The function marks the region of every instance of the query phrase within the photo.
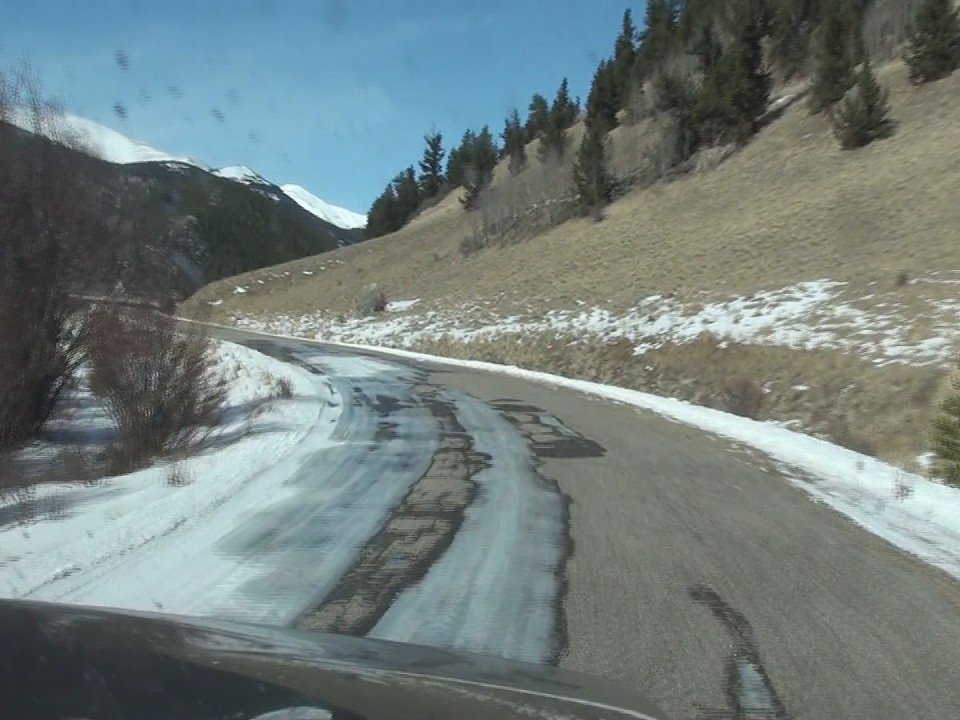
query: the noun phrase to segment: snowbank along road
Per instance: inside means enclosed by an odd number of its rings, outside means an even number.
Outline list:
[[[216,506],[109,562],[64,574],[23,596],[199,614],[453,647],[564,666],[617,679],[638,688],[676,718],[954,717],[960,705],[960,587],[952,576],[892,546],[812,497],[763,459],[714,436],[623,404],[515,377],[315,343],[216,328],[214,335],[265,353],[304,374],[296,399],[315,402],[298,442],[270,467]]]

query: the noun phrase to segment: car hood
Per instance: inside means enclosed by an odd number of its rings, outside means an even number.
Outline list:
[[[416,645],[202,619],[46,603],[0,600],[0,707],[9,719],[104,720],[254,720],[469,720],[513,718],[661,720],[664,716],[651,703],[629,690],[603,680],[552,668]]]

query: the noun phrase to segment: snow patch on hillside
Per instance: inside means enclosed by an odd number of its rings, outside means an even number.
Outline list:
[[[317,197],[301,186],[293,184],[281,185],[281,190],[304,209],[314,215],[341,228],[348,229],[364,228],[366,224],[366,216],[328,203]]]
[[[647,297],[626,311],[615,312],[603,307],[580,305],[575,309],[504,313],[496,311],[496,297],[452,307],[421,308],[425,303],[398,300],[386,307],[390,315],[364,318],[344,318],[322,311],[300,315],[280,314],[266,316],[237,313],[231,318],[239,327],[330,341],[414,348],[420,343],[435,341],[470,342],[511,338],[520,343],[533,336],[546,334],[561,342],[590,343],[629,340],[638,356],[669,343],[686,344],[708,332],[721,341],[809,350],[823,349],[849,352],[881,366],[896,363],[917,366],[947,366],[953,361],[960,323],[960,297],[943,297],[957,277],[931,273],[921,281],[909,302],[895,291],[881,295],[878,291],[864,295],[848,289],[846,283],[825,279],[802,282],[788,287],[704,303],[685,303],[658,295]]]

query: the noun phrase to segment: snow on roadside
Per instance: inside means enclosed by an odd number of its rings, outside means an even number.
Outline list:
[[[37,494],[60,494],[69,501],[59,517],[41,517],[28,524],[0,523],[0,596],[68,600],[56,590],[57,583],[71,577],[78,582],[144,547],[160,545],[165,537],[186,525],[203,523],[205,516],[244,491],[250,495],[248,502],[260,507],[275,498],[279,487],[255,485],[259,476],[290,452],[316,423],[325,404],[314,402],[320,384],[310,372],[235,344],[218,343],[219,367],[229,378],[228,410],[225,420],[210,439],[210,448],[183,461],[182,470],[191,482],[183,487],[168,484],[169,465],[160,465],[110,479],[94,486],[46,485],[37,488]],[[273,378],[288,378],[295,398],[277,401],[252,421],[246,410],[267,392]],[[143,596],[140,609],[158,609],[150,604],[149,571],[124,580]],[[124,589],[114,582],[106,591],[123,594]],[[203,549],[195,546],[186,550],[192,556]],[[13,499],[0,500],[0,510]],[[297,399],[309,395],[311,400]]]
[[[785,475],[814,498],[838,511],[877,536],[960,579],[960,489],[947,486],[828,442],[770,423],[756,421],[674,399],[633,390],[487,362],[445,358],[397,349],[340,343],[344,345],[417,360],[502,373],[528,380],[565,388],[627,404],[736,441],[764,452],[780,463]]]
[[[614,312],[604,307],[580,305],[575,309],[555,309],[542,313],[502,314],[475,303],[410,313],[420,301],[394,301],[386,307],[390,315],[372,318],[344,318],[325,313],[260,317],[239,313],[231,318],[238,327],[342,342],[414,348],[419,342],[442,340],[461,342],[493,340],[507,336],[522,337],[544,333],[568,340],[590,342],[628,339],[638,355],[669,343],[689,343],[707,331],[721,340],[806,350],[819,349],[841,350],[871,360],[874,364],[948,365],[953,359],[960,320],[960,299],[943,299],[937,292],[960,281],[934,272],[915,281],[928,287],[917,290],[919,305],[907,306],[896,292],[859,294],[842,282],[823,279],[708,303],[685,303],[658,295],[646,297],[624,312]]]

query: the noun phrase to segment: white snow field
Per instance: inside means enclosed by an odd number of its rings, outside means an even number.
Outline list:
[[[182,462],[188,484],[176,487],[167,482],[170,466],[160,465],[91,485],[42,485],[36,492],[59,496],[63,512],[24,523],[0,522],[0,595],[202,615],[221,609],[223,615],[282,616],[297,611],[287,607],[265,608],[255,595],[245,596],[238,589],[263,571],[263,567],[217,550],[223,535],[244,522],[254,512],[282,501],[295,491],[284,486],[289,467],[298,465],[302,455],[326,444],[339,410],[325,401],[331,396],[327,385],[310,372],[226,342],[220,346],[220,366],[230,377],[230,406],[225,421],[210,440],[210,448]],[[278,401],[250,422],[247,409],[266,393],[274,378],[287,378],[293,387],[294,399]],[[0,511],[15,500],[0,498]]]

